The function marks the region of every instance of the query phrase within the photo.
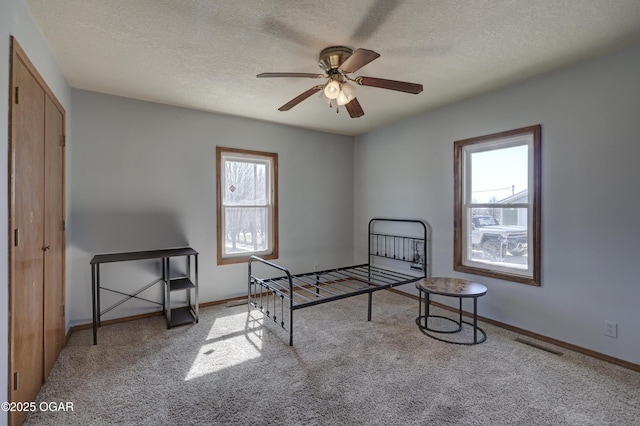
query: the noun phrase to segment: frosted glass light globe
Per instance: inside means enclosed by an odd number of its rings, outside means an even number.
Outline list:
[[[325,95],[324,91],[320,91],[318,96],[322,101],[326,103],[330,106],[331,106],[331,99],[330,99]]]
[[[337,98],[336,97],[337,104],[341,106],[346,104],[350,102],[350,101],[343,90],[341,90]]]
[[[336,99],[338,96],[340,92],[340,85],[336,80],[332,80],[325,86],[324,91],[325,95],[330,99]]]
[[[352,100],[356,97],[356,88],[353,86],[345,82],[341,87],[341,91],[348,100],[346,103],[350,102]]]

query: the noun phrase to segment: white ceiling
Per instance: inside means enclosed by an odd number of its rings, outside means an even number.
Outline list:
[[[640,41],[640,0],[225,0],[25,0],[71,87],[144,100],[355,136],[398,120],[485,92]],[[334,45],[372,49],[382,56],[354,74],[423,84],[424,92],[414,95],[370,87],[358,87],[357,97],[366,114],[353,120],[344,109],[338,114],[314,95],[287,112],[277,111],[280,106],[316,84],[319,80],[288,78],[256,79],[260,72],[295,72],[322,73],[316,62],[321,49]]]

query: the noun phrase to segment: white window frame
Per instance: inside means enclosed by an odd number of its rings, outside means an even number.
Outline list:
[[[218,265],[247,262],[250,256],[255,255],[267,259],[274,259],[278,257],[278,241],[277,174],[277,154],[273,153],[233,148],[216,147],[216,158],[217,170],[216,177],[217,199],[217,259]],[[227,210],[233,208],[258,208],[267,210],[267,248],[263,250],[253,250],[231,253],[226,253],[226,237],[227,233],[225,227]],[[251,205],[243,204],[225,204],[225,200],[223,188],[227,187],[224,170],[226,161],[236,161],[249,163],[264,164],[267,170],[266,176],[267,180],[266,184],[267,188],[266,200],[264,204]]]
[[[540,188],[540,151],[541,125],[523,128],[454,142],[454,270],[533,285],[540,285]],[[516,266],[511,267],[505,262],[488,262],[473,260],[471,254],[471,211],[480,208],[495,208],[502,209],[509,208],[526,209],[527,223],[527,262],[524,267]],[[525,202],[508,204],[487,202],[479,203],[473,202],[472,192],[471,154],[508,148],[516,146],[527,146],[528,154],[528,196]]]

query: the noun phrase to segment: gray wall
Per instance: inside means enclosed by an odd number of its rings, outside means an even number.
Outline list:
[[[366,253],[366,238],[361,230],[371,215],[399,215],[424,218],[433,229],[433,275],[475,278],[487,285],[489,294],[479,299],[479,314],[489,318],[634,363],[640,363],[640,281],[638,271],[640,227],[638,191],[640,180],[638,127],[640,90],[640,46],[625,50],[415,117],[356,138],[355,149],[355,199],[354,222],[356,253]],[[536,287],[453,272],[453,141],[531,125],[542,123],[542,287]],[[618,322],[618,338],[605,337],[604,320]]]
[[[1,0],[0,6],[0,91],[0,144],[0,223],[5,224],[0,231],[0,314],[0,360],[0,401],[7,401],[8,397],[8,292],[8,236],[7,232],[8,216],[8,123],[7,118],[9,101],[8,96],[10,61],[10,36],[14,35],[21,46],[39,71],[67,112],[67,124],[70,116],[70,90],[58,66],[22,0]],[[6,413],[0,413],[0,425],[6,424],[8,418]]]
[[[9,85],[9,35],[14,34],[67,111],[67,213],[69,221],[67,262],[67,320],[79,324],[90,320],[90,257],[94,252],[145,249],[158,245],[189,243],[201,252],[202,301],[207,301],[243,294],[245,268],[240,265],[215,267],[214,153],[216,144],[276,151],[280,154],[280,194],[281,260],[296,271],[345,263],[366,253],[365,223],[374,215],[423,217],[433,228],[433,274],[463,276],[452,271],[452,149],[454,140],[540,123],[543,127],[543,286],[539,288],[483,278],[490,292],[479,301],[481,315],[625,360],[640,364],[640,314],[637,308],[640,292],[636,270],[640,224],[637,218],[640,145],[635,131],[640,95],[640,48],[635,47],[423,115],[356,138],[348,138],[240,119],[71,90],[22,0],[0,1],[0,86]],[[0,122],[0,189],[0,222],[8,223],[7,120]],[[127,279],[116,285],[135,286],[158,273],[153,264],[105,272],[105,278]],[[8,234],[0,230],[0,312],[8,312]],[[2,342],[0,352],[0,400],[7,400],[8,346]],[[619,323],[618,339],[604,336],[604,319]],[[8,117],[8,90],[0,90],[0,117]],[[0,341],[8,342],[8,315],[0,315]],[[355,249],[345,237],[355,234]],[[0,425],[6,424],[7,415],[0,415]],[[116,316],[131,313],[126,308]]]
[[[233,117],[207,113],[73,89],[72,96],[74,140],[68,171],[70,184],[69,238],[69,306],[72,323],[87,323],[91,318],[89,261],[94,253],[142,250],[189,245],[199,251],[200,302],[207,302],[246,294],[246,264],[216,266],[215,146],[220,146],[277,152],[279,173],[279,262],[296,272],[312,270],[317,263],[320,268],[350,264],[353,257],[353,138]],[[151,283],[159,274],[157,262],[137,262],[132,264],[103,265],[101,271],[102,283],[107,287],[129,289]],[[129,302],[111,313],[117,317],[158,309],[154,306]],[[148,292],[153,298],[159,295],[160,285]],[[109,306],[109,294],[104,292],[103,307]]]

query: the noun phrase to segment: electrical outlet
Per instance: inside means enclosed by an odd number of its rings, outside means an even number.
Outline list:
[[[617,323],[612,321],[605,321],[605,335],[610,337],[617,338]]]

